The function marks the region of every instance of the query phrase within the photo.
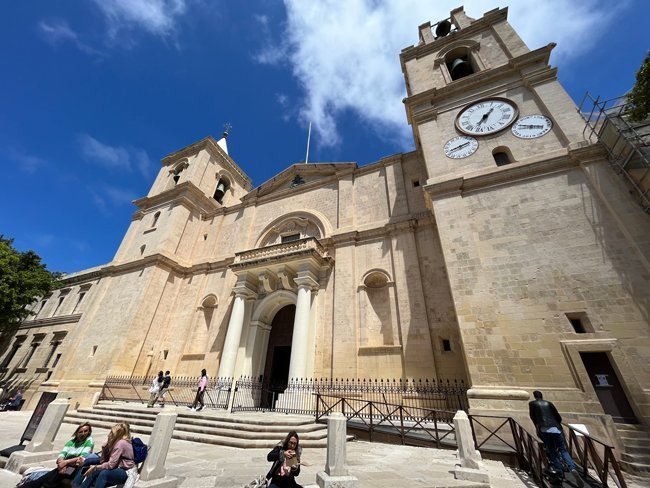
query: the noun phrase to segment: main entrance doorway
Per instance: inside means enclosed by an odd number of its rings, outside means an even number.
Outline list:
[[[605,413],[611,415],[615,422],[628,423],[637,423],[638,421],[627,398],[624,390],[616,372],[611,364],[607,353],[603,352],[581,352],[580,355],[596,393]]]
[[[288,305],[278,311],[272,321],[266,358],[262,386],[262,408],[273,408],[279,394],[284,392],[287,386],[288,382],[289,367],[291,355],[291,346],[295,313],[295,305]]]

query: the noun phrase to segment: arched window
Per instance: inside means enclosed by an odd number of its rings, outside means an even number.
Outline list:
[[[510,151],[507,147],[498,147],[493,150],[492,154],[494,159],[497,166],[502,166],[510,164],[515,161],[514,160]]]
[[[154,214],[154,216],[153,221],[151,225],[151,228],[155,228],[161,213],[160,211],[159,211]]]
[[[445,63],[453,81],[457,80],[466,76],[473,74],[476,70],[472,64],[472,60],[468,49],[464,47],[460,47],[449,52],[445,57]]]
[[[189,166],[189,162],[187,160],[183,160],[183,161],[177,164],[171,169],[170,169],[169,173],[171,177],[171,185],[174,186],[178,184],[180,180],[182,172]]]
[[[223,203],[223,199],[226,193],[230,187],[230,183],[227,179],[222,177],[223,178],[219,178],[213,197],[218,203]]]

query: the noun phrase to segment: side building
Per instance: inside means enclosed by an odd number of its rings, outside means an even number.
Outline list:
[[[361,167],[352,162],[295,164],[257,188],[229,156],[225,139],[206,138],[166,157],[148,195],[136,201],[137,211],[112,263],[67,277],[62,288],[35,305],[36,317],[25,322],[6,349],[1,375],[30,384],[29,392],[61,391],[86,404],[109,375],[149,375],[161,369],[194,376],[204,367],[211,377],[259,377],[269,385],[286,385],[289,378],[456,378],[472,386],[468,393],[472,412],[512,415],[524,420],[531,391],[541,388],[571,422],[588,424],[598,436],[616,438],[617,422],[650,422],[650,341],[649,337],[650,219],[632,197],[625,181],[611,169],[603,145],[585,136],[585,123],[548,62],[554,44],[531,51],[507,22],[507,9],[495,9],[474,20],[459,8],[446,21],[419,26],[419,42],[399,54],[408,92],[404,102],[416,149]]]

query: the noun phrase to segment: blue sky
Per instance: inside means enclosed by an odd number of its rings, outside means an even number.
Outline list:
[[[342,0],[336,1],[106,0],[32,0],[24,2],[4,2],[0,25],[0,160],[3,170],[0,234],[15,238],[16,248],[36,250],[51,270],[70,272],[110,262],[136,210],[130,201],[146,195],[163,157],[210,134],[218,138],[226,121],[233,126],[228,142],[230,154],[257,186],[294,163],[304,159],[308,120],[313,122],[310,162],[355,161],[363,165],[392,154],[413,150],[401,100],[405,94],[398,56],[401,49],[417,42],[417,25],[447,17],[451,9],[462,3],[468,15],[477,18],[492,8],[508,6],[506,2],[467,0]],[[586,90],[607,99],[627,92],[649,46],[650,1],[547,0],[543,2],[511,2],[509,19],[531,49],[557,41],[551,63],[559,68],[559,80],[578,103]]]

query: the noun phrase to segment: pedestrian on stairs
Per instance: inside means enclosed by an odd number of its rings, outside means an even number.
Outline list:
[[[170,371],[166,371],[163,378],[163,383],[161,387],[158,395],[158,399],[160,402],[160,407],[164,407],[165,400],[165,396],[167,392],[170,385],[171,381]]]
[[[201,377],[199,382],[195,399],[192,405],[188,408],[194,411],[200,411],[204,409],[204,405],[203,398],[205,391],[207,387],[208,381],[207,373],[205,369],[201,369]],[[196,406],[200,404],[200,408]]]
[[[157,377],[153,379],[152,385],[149,390],[150,394],[150,398],[146,408],[151,408],[153,407],[161,389],[163,385],[164,381],[163,372],[159,370]]]
[[[533,391],[534,400],[529,403],[529,415],[537,430],[538,435],[543,442],[549,464],[556,472],[563,476],[564,470],[563,461],[575,479],[578,486],[583,486],[582,479],[578,473],[576,465],[566,448],[566,444],[561,424],[562,418],[553,403],[545,400],[541,391]]]

